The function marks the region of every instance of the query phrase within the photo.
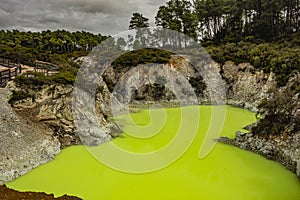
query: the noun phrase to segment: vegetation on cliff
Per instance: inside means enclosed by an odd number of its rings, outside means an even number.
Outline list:
[[[56,60],[57,55],[64,55],[70,58],[85,55],[102,41],[106,39],[106,37],[99,34],[97,35],[87,32],[82,31],[72,32],[67,31],[63,30],[51,31],[50,30],[39,32],[21,32],[17,30],[8,31],[0,30],[0,57],[7,58],[14,62],[23,64],[32,65],[35,60],[40,60],[48,62],[52,62]]]
[[[296,133],[300,131],[300,117],[299,106],[300,94],[299,96],[300,88],[300,83],[299,79],[297,79],[292,81],[292,84],[278,90],[277,88],[273,88],[269,91],[270,97],[262,100],[258,108],[259,110],[258,114],[260,121],[252,128],[252,132],[262,135],[267,135],[271,134],[274,135],[283,133],[288,134],[292,134]]]
[[[275,73],[278,87],[284,87],[288,81],[300,68],[299,6],[299,1],[295,0],[283,1],[277,1],[263,0],[259,1],[249,0],[219,0],[215,1],[207,0],[196,0],[192,2],[185,0],[169,0],[166,4],[161,6],[156,15],[155,20],[157,27],[167,28],[184,34],[196,41],[201,43],[214,60],[222,64],[229,60],[237,64],[244,62],[250,63],[257,69],[269,73]],[[137,50],[123,54],[113,62],[112,66],[119,71],[123,68],[135,66],[139,64],[156,63],[167,63],[170,59],[171,53],[163,50],[153,49],[142,47],[158,42],[167,47],[182,47],[190,44],[192,49],[193,44],[190,39],[182,38],[180,34],[171,34],[158,37],[160,33],[158,29],[151,32],[149,28],[149,19],[139,13],[133,13],[128,29],[136,30],[136,36],[129,36],[128,41],[120,37],[117,41],[112,38],[85,32],[69,32],[64,30],[36,32],[0,31],[0,57],[8,58],[15,62],[19,62],[24,64],[33,65],[34,60],[40,60],[50,62],[59,66],[59,73],[49,77],[39,73],[32,73],[28,77],[20,76],[15,79],[17,85],[26,87],[30,86],[39,87],[45,84],[57,83],[70,84],[74,83],[79,66],[74,62],[74,58],[87,54],[96,46],[106,39],[101,47],[109,47],[118,51],[127,46]],[[270,130],[264,129],[269,133],[277,133],[283,130],[284,124],[290,120],[287,108],[277,112],[284,105],[294,106],[293,102],[298,102],[293,98],[299,91],[299,86],[291,86],[287,94],[274,91],[270,98],[263,101],[258,112],[264,116],[260,123],[262,128],[257,128],[255,132],[263,132],[263,127],[268,126]],[[26,95],[15,93],[13,97],[17,100],[26,97]]]
[[[116,69],[118,69],[128,67],[132,67],[136,66],[140,64],[157,63],[168,63],[171,58],[171,52],[166,51],[158,49],[153,49],[147,48],[149,49],[142,49],[129,52],[124,54],[115,60],[112,64],[112,66]]]
[[[71,32],[63,30],[35,32],[21,32],[17,30],[9,31],[0,30],[0,58],[6,58],[16,63],[20,63],[31,66],[35,66],[34,62],[37,60],[48,62],[55,64],[59,67],[59,73],[53,76],[47,77],[40,73],[30,73],[30,76],[26,77],[20,76],[16,78],[16,83],[20,86],[39,86],[45,84],[58,83],[69,84],[73,84],[79,67],[73,60],[79,57],[87,55],[90,51],[102,41],[108,38],[99,34],[97,35],[83,31]]]
[[[220,63],[224,63],[229,60],[234,61],[236,65],[244,62],[250,63],[258,69],[262,70],[266,73],[272,72],[276,74],[277,86],[284,86],[295,71],[299,71],[300,67],[300,59],[298,55],[300,54],[300,33],[295,33],[286,37],[285,37],[278,41],[262,43],[256,43],[249,41],[241,41],[237,43],[231,43],[231,42],[218,45],[214,44],[206,47],[207,50],[214,60]]]

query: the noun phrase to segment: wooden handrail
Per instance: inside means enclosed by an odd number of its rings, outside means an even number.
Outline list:
[[[56,65],[52,63],[41,61],[36,60],[35,62],[34,60],[35,66],[35,68],[38,69],[47,69],[53,71],[58,71],[59,67]]]
[[[16,77],[17,75],[22,73],[22,70],[21,65],[19,65],[13,69],[7,69],[0,71],[0,85],[1,87],[5,87],[8,81],[9,81]]]

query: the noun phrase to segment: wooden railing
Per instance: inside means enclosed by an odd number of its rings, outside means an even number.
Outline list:
[[[37,60],[33,63],[35,63],[34,70],[36,72],[40,72],[45,73],[46,76],[49,76],[49,72],[58,72],[59,68],[57,65],[50,63],[41,61],[37,61]]]
[[[21,65],[17,65],[15,68],[11,69],[7,69],[0,71],[0,87],[5,87],[8,81],[9,81],[15,78],[17,75],[22,73],[22,69]]]
[[[45,74],[46,76],[50,76],[59,72],[59,67],[56,65],[51,63],[40,61],[35,61],[34,63],[34,67],[30,67],[22,69],[22,65],[13,62],[9,60],[4,58],[0,58],[0,66],[3,66],[4,70],[0,70],[0,87],[5,87],[8,81],[12,80],[13,79],[18,75],[23,73],[23,74],[28,76],[29,75],[25,72],[41,72]]]
[[[20,65],[18,64],[13,62],[8,59],[2,58],[0,58],[0,65],[4,67],[11,68],[15,68],[16,67]]]

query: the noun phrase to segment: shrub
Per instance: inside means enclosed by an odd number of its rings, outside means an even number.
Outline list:
[[[113,68],[117,69],[121,69],[127,67],[134,67],[140,64],[159,63],[163,64],[164,63],[168,63],[171,57],[172,53],[164,50],[147,48],[148,49],[142,49],[134,51],[129,52],[124,54],[115,60],[112,64]]]
[[[8,102],[10,103],[8,104],[12,104],[17,101],[32,97],[31,95],[25,92],[21,91],[16,91],[14,90]]]
[[[50,76],[49,79],[51,82],[63,84],[74,84],[76,77],[77,76],[73,73],[68,71],[61,71],[61,72],[53,76]]]
[[[272,97],[268,99],[263,100],[258,107],[259,111],[256,116],[262,116],[260,120],[255,127],[253,127],[252,131],[257,134],[278,134],[282,133],[285,129],[291,122],[291,121],[295,121],[293,114],[293,111],[298,102],[293,99],[296,93],[290,88],[283,91],[278,91],[275,87],[268,92],[272,94]]]
[[[46,84],[49,83],[49,77],[45,76],[44,73],[36,72],[29,72],[20,76],[17,76],[14,80],[17,85],[18,86],[22,88],[27,87],[41,86]]]
[[[237,64],[244,62],[248,62],[252,64],[255,68],[260,69],[267,73],[274,72],[276,75],[277,86],[284,86],[287,82],[292,72],[300,70],[300,48],[289,45],[283,47],[281,43],[268,43],[258,44],[240,41],[238,44],[234,43],[226,43],[219,46],[210,46],[206,48],[207,51],[216,62],[223,64],[227,61],[232,61]]]

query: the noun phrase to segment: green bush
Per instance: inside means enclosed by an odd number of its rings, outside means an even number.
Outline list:
[[[14,102],[28,98],[29,98],[33,97],[29,94],[25,92],[21,91],[16,91],[14,90],[8,102],[11,104],[15,103]]]
[[[63,84],[74,84],[76,77],[77,76],[73,73],[68,71],[63,71],[53,76],[50,76],[49,79],[51,82]]]
[[[219,46],[208,46],[206,49],[207,51],[216,62],[223,64],[227,61],[232,61],[236,64],[239,64],[243,62],[248,62],[252,64],[255,68],[262,70],[267,73],[272,72],[276,74],[276,79],[278,86],[284,86],[287,82],[291,74],[295,71],[300,71],[300,48],[293,46],[287,41],[285,45],[278,43],[268,43],[258,44],[247,42],[242,41],[238,43],[226,43]]]
[[[256,126],[252,128],[253,133],[258,134],[281,134],[286,128],[290,123],[294,121],[296,125],[300,122],[299,119],[295,119],[295,115],[294,117],[293,112],[297,105],[297,100],[296,102],[293,98],[297,92],[292,88],[288,88],[287,90],[281,91],[273,87],[269,92],[272,96],[271,98],[265,99],[262,101],[258,107],[259,111],[258,110],[257,116],[262,116]],[[294,129],[289,131],[297,131],[297,125]]]
[[[49,84],[57,84],[55,83],[64,84],[74,84],[76,78],[76,74],[69,71],[60,71],[59,73],[52,76],[45,76],[44,73],[36,72],[30,72],[25,74],[21,76],[17,76],[14,80],[17,85],[18,86],[22,88],[31,87],[29,88],[39,87]]]
[[[115,60],[112,64],[113,68],[117,69],[121,69],[127,67],[134,67],[140,64],[159,63],[163,64],[164,63],[168,63],[171,57],[172,53],[164,50],[147,48],[148,49],[142,49],[134,51],[130,51],[130,52],[124,54]]]
[[[31,87],[38,87],[46,84],[49,83],[49,77],[45,76],[44,73],[38,72],[28,72],[28,73],[18,76],[14,79],[14,80],[17,85],[18,86],[22,88]]]

